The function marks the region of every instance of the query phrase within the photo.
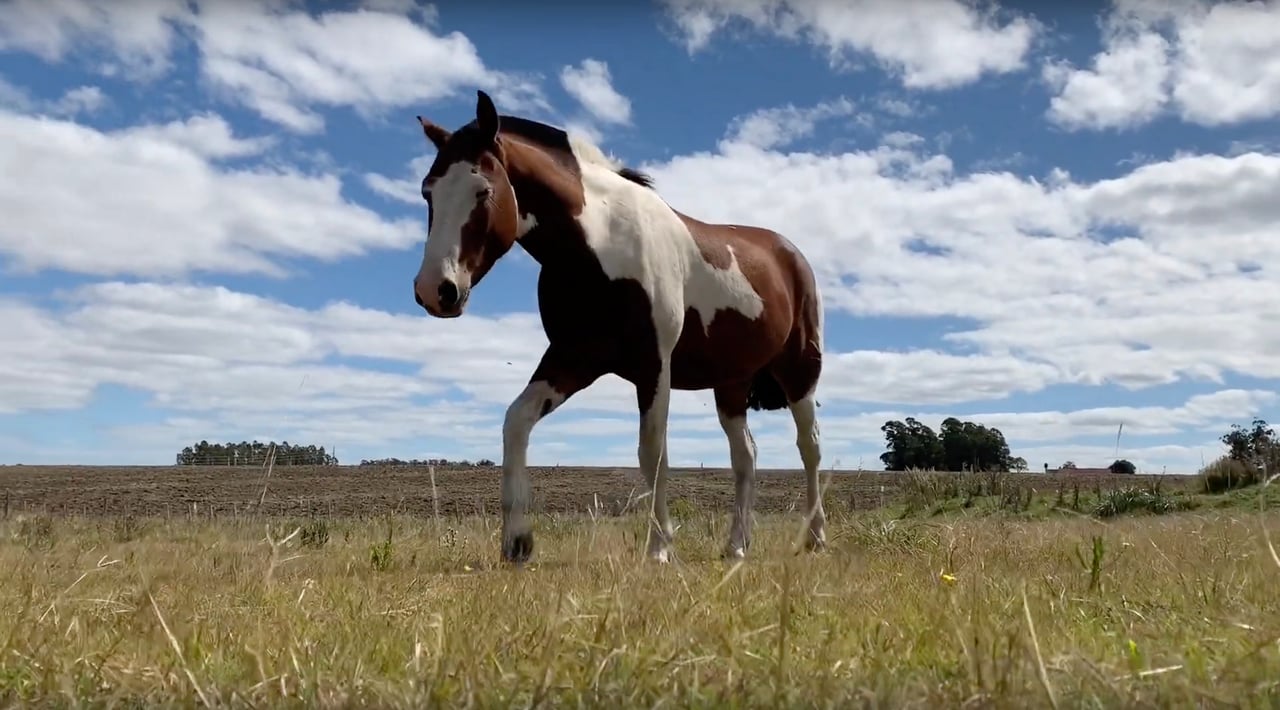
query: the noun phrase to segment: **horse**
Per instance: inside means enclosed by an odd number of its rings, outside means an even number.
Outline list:
[[[434,318],[461,317],[471,294],[497,261],[518,243],[541,267],[536,288],[540,318],[548,344],[524,388],[508,407],[504,416],[501,492],[503,561],[520,566],[534,553],[527,452],[534,425],[607,373],[633,384],[639,413],[638,464],[652,495],[646,557],[660,564],[669,561],[674,535],[667,504],[668,458],[666,444],[671,390],[712,390],[719,422],[728,443],[736,493],[728,540],[720,556],[742,560],[750,547],[757,448],[747,423],[747,411],[790,409],[806,478],[807,532],[804,549],[818,552],[826,547],[825,518],[819,488],[820,440],[815,393],[822,369],[823,305],[814,273],[804,255],[780,233],[759,227],[704,222],[676,211],[659,196],[650,175],[618,163],[590,141],[548,124],[498,113],[490,96],[478,90],[475,119],[452,132],[418,115],[418,122],[437,153],[420,186],[429,211],[422,262],[413,282],[415,302]]]

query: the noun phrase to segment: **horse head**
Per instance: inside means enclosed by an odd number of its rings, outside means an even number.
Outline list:
[[[415,301],[434,317],[451,318],[462,314],[471,291],[520,236],[521,222],[515,193],[509,176],[498,114],[490,97],[484,91],[477,91],[476,120],[452,132],[419,116],[419,121],[427,138],[437,150],[437,155],[422,182],[422,194],[428,205],[428,231],[422,263],[414,281]]]

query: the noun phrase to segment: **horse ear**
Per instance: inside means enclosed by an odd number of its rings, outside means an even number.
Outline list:
[[[498,114],[491,98],[482,90],[477,90],[476,118],[481,134],[486,141],[492,142],[496,141],[500,125]]]
[[[451,132],[444,128],[435,124],[421,116],[417,116],[417,119],[421,125],[426,136],[433,143],[437,150],[441,149],[451,136]]]

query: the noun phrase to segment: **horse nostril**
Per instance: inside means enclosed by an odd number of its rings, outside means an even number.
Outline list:
[[[416,276],[413,280],[413,289],[415,302],[421,307],[425,308],[425,304],[418,292],[418,280]]]
[[[449,280],[445,280],[438,286],[438,294],[440,306],[445,309],[451,309],[457,304],[459,297],[458,289],[455,283]]]

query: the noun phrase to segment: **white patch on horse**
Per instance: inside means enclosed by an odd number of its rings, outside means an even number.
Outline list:
[[[503,430],[503,458],[502,503],[512,511],[505,527],[509,535],[526,534],[531,529],[525,513],[531,495],[531,485],[527,470],[527,452],[531,433],[535,425],[544,415],[544,410],[548,414],[563,403],[565,397],[547,382],[539,380],[528,384],[509,406],[505,414]]]
[[[705,327],[720,309],[732,309],[754,320],[763,312],[763,302],[739,267],[733,249],[729,269],[717,269],[704,260],[687,226],[658,193],[616,174],[617,163],[592,144],[571,135],[570,145],[580,165],[585,203],[578,221],[605,274],[611,279],[632,279],[639,283],[651,299],[654,323],[663,353],[669,353],[681,331],[686,308],[697,310]]]
[[[691,269],[690,278],[686,286],[686,298],[689,306],[699,313],[704,329],[704,333],[708,331],[717,310],[724,309],[734,310],[751,319],[758,318],[763,310],[763,302],[739,267],[736,254],[732,245],[726,245],[730,256],[730,266],[725,269],[719,269],[699,259],[694,262],[695,268]],[[694,237],[690,234],[688,239],[692,242]],[[693,249],[698,249],[695,242]]]
[[[433,198],[432,207],[432,224],[424,248],[424,254],[418,278],[426,278],[433,284],[445,279],[453,280],[461,289],[470,285],[470,274],[461,274],[459,261],[463,228],[469,220],[480,199],[483,191],[492,188],[489,180],[479,173],[474,163],[460,161],[451,165],[439,179],[435,180],[430,189]]]
[[[517,239],[521,239],[529,232],[537,226],[538,222],[536,216],[532,213],[519,214],[517,228]]]

